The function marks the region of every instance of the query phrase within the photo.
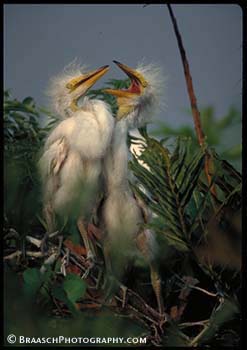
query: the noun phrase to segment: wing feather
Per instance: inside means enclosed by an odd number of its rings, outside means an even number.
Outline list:
[[[60,173],[63,166],[68,156],[69,150],[69,146],[67,142],[65,137],[62,137],[51,144],[49,148],[46,149],[41,158],[39,162],[39,168],[41,175],[43,186],[44,193],[44,197],[47,199],[51,197],[52,193],[56,192],[59,187],[60,180]]]
[[[59,172],[65,161],[67,157],[69,148],[65,138],[64,137],[56,142],[59,144],[56,147],[56,154],[54,154],[54,158],[51,161],[50,172],[54,175],[58,175]]]

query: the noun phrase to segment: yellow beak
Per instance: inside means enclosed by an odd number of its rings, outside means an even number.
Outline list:
[[[77,88],[83,84],[86,86],[85,90],[87,90],[96,83],[96,81],[100,79],[109,69],[109,65],[105,65],[107,66],[99,67],[101,68],[89,72],[89,73],[83,75],[77,76],[79,77],[74,78],[66,84],[66,86],[70,91],[70,93],[77,89]]]
[[[125,72],[132,81],[136,81],[142,88],[145,88],[148,84],[144,77],[137,71],[131,68],[126,65],[114,60],[113,62],[118,65],[119,68]],[[119,97],[124,97],[128,98],[133,97],[134,94],[135,96],[135,93],[127,90],[113,89],[104,89],[103,92]]]
[[[147,82],[144,78],[138,71],[131,68],[130,67],[115,60],[113,62],[119,66],[119,68],[123,70],[130,78],[130,79],[134,79],[138,80],[140,84],[144,87],[145,87],[149,84]]]

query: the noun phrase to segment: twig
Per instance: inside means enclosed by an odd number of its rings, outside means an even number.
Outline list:
[[[187,89],[190,100],[195,129],[199,145],[204,149],[205,153],[205,166],[204,168],[207,179],[209,185],[211,185],[212,178],[210,174],[210,169],[212,160],[208,152],[205,148],[205,136],[202,129],[200,114],[198,107],[193,85],[192,78],[190,71],[189,65],[186,54],[183,44],[181,35],[178,28],[177,22],[170,4],[167,4],[169,12],[173,25],[178,44],[184,70],[185,78],[187,86]],[[211,193],[216,196],[216,189],[214,185],[212,185],[210,191]]]
[[[56,252],[55,251],[52,255],[48,256],[48,257],[44,262],[40,269],[40,271],[42,274],[46,272],[47,270],[47,266],[51,265],[55,262],[58,257],[58,253]]]
[[[199,291],[203,292],[203,293],[213,297],[218,297],[218,293],[213,293],[206,290],[202,288],[195,286],[189,285],[187,286],[193,289],[195,289]]]
[[[56,231],[48,234],[49,238],[53,238],[54,237],[59,233],[60,233],[60,231]]]
[[[6,256],[4,256],[4,260],[10,260],[16,257],[19,257],[24,254],[23,253],[21,250],[18,250]],[[40,252],[26,251],[25,254],[30,257],[37,258],[44,257],[47,255]]]
[[[179,328],[193,327],[196,326],[204,326],[208,324],[210,320],[208,319],[206,320],[205,320],[194,322],[189,322],[181,323],[179,324]]]
[[[39,258],[47,256],[48,255],[41,252],[26,251],[25,254],[30,257],[37,258]]]
[[[10,260],[15,258],[16,257],[20,257],[22,255],[22,251],[18,250],[14,252],[6,256],[5,255],[3,259],[6,260]]]
[[[42,241],[43,240],[40,240],[31,236],[26,236],[26,240],[34,245],[39,248],[41,247]]]
[[[61,258],[61,265],[60,272],[64,275],[62,276],[66,276],[66,267],[68,266],[69,262],[68,262],[69,260],[70,252],[68,248],[65,248],[66,254],[62,256],[64,257]]]
[[[4,237],[5,240],[9,238],[12,238],[19,239],[20,237],[19,233],[14,229],[12,228],[10,228],[8,232]]]
[[[204,327],[202,331],[190,342],[189,346],[192,347],[197,347],[199,343],[199,342],[204,335],[207,331],[209,327],[209,323],[208,322],[205,326],[204,324]]]
[[[59,303],[54,296],[51,296],[52,299],[57,309],[62,317],[64,316],[64,313],[62,309],[59,304]]]

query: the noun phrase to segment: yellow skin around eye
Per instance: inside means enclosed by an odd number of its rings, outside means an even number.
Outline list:
[[[66,84],[66,88],[70,90],[69,93],[77,92],[77,96],[73,98],[73,99],[70,106],[71,110],[75,112],[76,111],[78,110],[77,102],[80,97],[85,94],[87,90],[93,86],[96,82],[98,80],[109,70],[109,66],[104,66],[100,68],[83,75],[79,75],[79,76],[72,79]]]
[[[69,92],[71,92],[76,89],[76,87],[80,82],[81,81],[84,79],[84,75],[79,75],[81,76],[76,77],[71,80],[66,84],[66,88],[67,88],[72,91]]]

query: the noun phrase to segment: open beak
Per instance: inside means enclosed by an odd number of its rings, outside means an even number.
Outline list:
[[[86,91],[96,83],[109,69],[109,65],[105,65],[95,70],[89,72],[89,73],[78,76],[80,77],[73,78],[70,82],[66,84],[66,87],[70,90],[70,94],[72,92],[83,85],[85,86],[85,91]]]
[[[148,84],[147,82],[141,74],[137,71],[131,68],[126,65],[114,60],[113,62],[118,65],[119,68],[124,71],[125,74],[130,78],[131,82],[131,84],[129,88],[124,90],[116,89],[104,89],[103,92],[119,97],[124,97],[128,98],[129,97],[133,97],[133,95],[140,95],[142,91]]]

